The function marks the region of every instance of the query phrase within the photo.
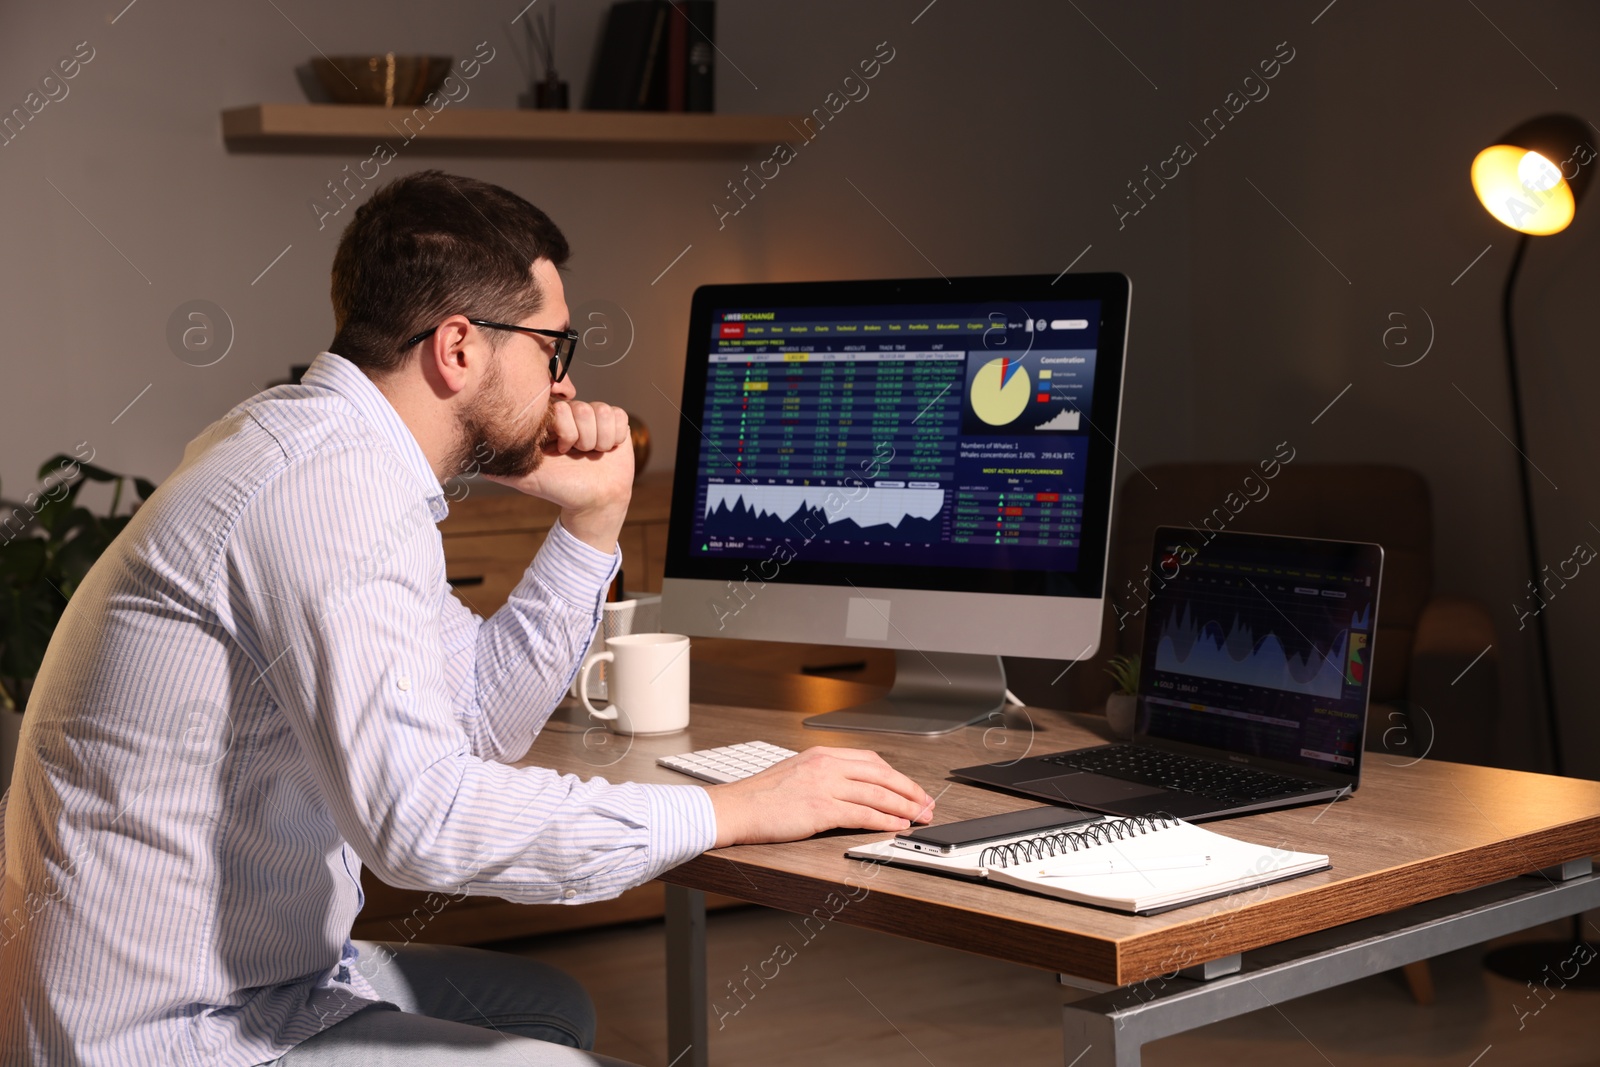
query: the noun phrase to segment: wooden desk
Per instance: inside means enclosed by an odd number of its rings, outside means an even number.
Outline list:
[[[1210,828],[1249,840],[1330,855],[1333,869],[1152,917],[1126,916],[1008,890],[844,859],[844,848],[886,835],[837,832],[794,844],[741,846],[710,852],[663,875],[669,887],[669,1011],[676,1011],[668,1059],[690,1050],[683,1063],[706,1062],[703,945],[699,894],[710,891],[801,914],[810,914],[844,886],[871,887],[831,915],[839,921],[1050,970],[1100,988],[1124,987],[1101,1003],[1067,1008],[1067,1059],[1088,1042],[1087,1065],[1137,1063],[1140,1043],[1168,1033],[1225,1016],[1195,1008],[1194,990],[1176,975],[1181,970],[1208,978],[1284,966],[1295,996],[1318,987],[1313,972],[1359,978],[1362,964],[1345,943],[1310,943],[1290,961],[1246,966],[1242,953],[1322,937],[1337,927],[1380,939],[1386,950],[1368,954],[1371,971],[1392,968],[1454,947],[1449,932],[1479,940],[1600,905],[1600,881],[1587,871],[1587,858],[1600,850],[1600,783],[1368,754],[1361,790],[1345,801],[1212,823]],[[694,676],[694,719],[688,732],[663,738],[615,739],[584,749],[585,722],[562,710],[547,728],[531,757],[563,770],[625,780],[683,783],[685,779],[654,764],[656,756],[756,739],[797,749],[819,744],[874,748],[936,797],[940,822],[1025,807],[1030,802],[946,779],[951,767],[1092,745],[1105,739],[1066,715],[1030,709],[941,738],[804,730],[803,715],[847,705],[881,690],[824,679],[763,675],[730,667]],[[1567,880],[1505,880],[1566,864]],[[1344,971],[1325,962],[1336,949]],[[1226,978],[1208,984],[1228,993]]]

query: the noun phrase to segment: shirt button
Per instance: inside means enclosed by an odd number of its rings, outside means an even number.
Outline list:
[[[397,687],[402,691],[408,691],[411,687],[411,679],[407,676],[400,676],[397,681]]]
[[[566,889],[563,894],[563,898],[569,900],[574,899],[577,895],[576,891],[572,889]]]

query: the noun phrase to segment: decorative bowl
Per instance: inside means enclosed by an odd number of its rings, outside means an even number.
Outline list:
[[[421,104],[429,94],[437,91],[451,70],[453,59],[447,56],[401,55],[387,53],[382,55],[317,57],[310,61],[319,81],[336,103],[392,107],[413,107]]]

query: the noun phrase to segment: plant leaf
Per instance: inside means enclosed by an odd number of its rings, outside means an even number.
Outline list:
[[[9,541],[0,543],[0,676],[11,683],[35,678],[51,639],[70,598],[108,546],[126,526],[131,515],[99,516],[77,503],[78,494],[86,482],[115,482],[119,488],[126,477],[59,453],[39,468],[39,478],[51,484],[34,513],[38,517],[28,536],[16,536],[13,528],[4,528]],[[146,479],[132,478],[141,501],[154,493],[157,486]]]
[[[97,519],[88,509],[78,506],[71,506],[74,494],[70,494],[50,510],[41,510],[41,517],[47,517],[46,527],[49,532],[49,542],[52,548],[56,547],[66,542],[74,531],[80,532],[92,528]]]
[[[83,478],[98,482],[113,482],[122,476],[91,464],[77,462],[76,465]],[[66,460],[70,457],[60,457]]]
[[[11,580],[6,584],[13,588],[25,581],[35,581],[45,564],[47,553],[46,541],[38,537],[20,537],[0,548],[0,575]]]
[[[58,453],[43,463],[39,469],[36,476],[41,481],[53,474],[58,473],[63,466],[71,466],[76,464],[76,459],[65,454]]]
[[[56,583],[67,596],[80,584],[104,549],[99,537],[79,537],[65,545],[57,552],[52,569],[55,573]]]

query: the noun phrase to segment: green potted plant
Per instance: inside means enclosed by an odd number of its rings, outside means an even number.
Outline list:
[[[1116,684],[1116,690],[1107,697],[1106,714],[1109,728],[1116,736],[1123,739],[1132,738],[1137,704],[1138,685],[1140,674],[1140,655],[1136,653],[1131,655],[1118,655],[1110,658],[1105,669]]]
[[[137,506],[155,490],[153,482],[96,468],[81,456],[54,456],[38,470],[44,489],[29,495],[23,503],[0,509],[0,791],[9,784],[23,712],[52,633],[75,590],[104,550],[124,528]],[[112,496],[108,512],[101,516],[78,504],[79,493],[87,482],[112,483]],[[132,499],[125,502],[125,488],[132,482]]]

